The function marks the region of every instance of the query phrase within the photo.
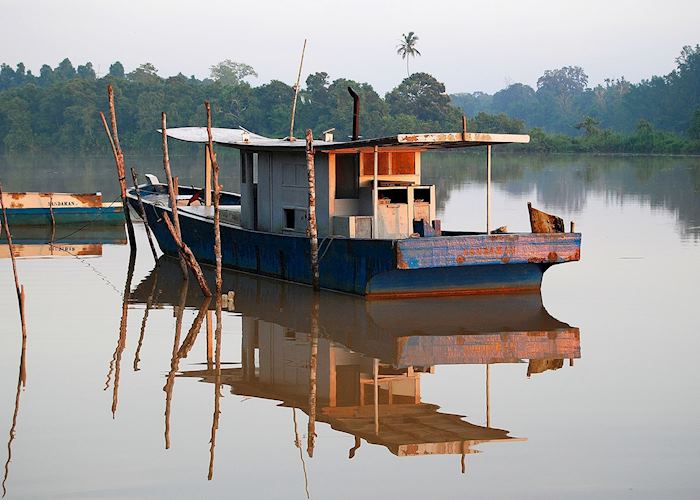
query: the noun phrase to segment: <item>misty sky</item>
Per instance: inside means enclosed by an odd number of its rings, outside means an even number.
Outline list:
[[[74,0],[0,0],[0,60],[13,66],[21,61],[37,75],[43,62],[55,67],[66,56],[77,66],[91,60],[99,74],[104,74],[114,60],[120,60],[128,72],[144,61],[154,63],[162,77],[180,72],[202,78],[209,75],[209,66],[226,58],[251,64],[260,75],[250,83],[259,84],[276,78],[293,85],[304,37],[309,38],[303,75],[324,70],[333,78],[346,77],[371,83],[381,94],[392,88],[406,76],[405,62],[395,53],[400,34],[414,30],[420,39],[417,46],[423,55],[411,61],[411,71],[426,71],[446,83],[448,93],[480,90],[494,93],[509,83],[521,82],[534,86],[542,71],[568,65],[581,65],[595,85],[605,78],[624,76],[632,82],[671,71],[682,46],[700,44],[700,1],[593,0],[449,2],[357,0],[344,2],[288,1]]]

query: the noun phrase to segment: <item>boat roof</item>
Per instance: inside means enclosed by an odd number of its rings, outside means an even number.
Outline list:
[[[314,147],[321,151],[355,152],[371,150],[376,146],[383,148],[420,150],[458,148],[514,143],[528,143],[531,136],[523,134],[499,134],[472,132],[440,132],[435,133],[401,134],[377,138],[331,142],[314,140]],[[287,138],[278,139],[265,137],[242,128],[212,128],[213,142],[220,145],[242,149],[271,150],[305,150],[306,143],[302,137],[292,141]],[[181,127],[166,130],[168,137],[187,142],[208,143],[207,127]]]

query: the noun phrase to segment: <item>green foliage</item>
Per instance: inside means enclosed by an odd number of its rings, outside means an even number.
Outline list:
[[[458,123],[460,115],[458,111],[450,105],[450,98],[445,92],[445,86],[428,73],[415,73],[405,79],[394,89],[385,96],[391,114],[406,114],[416,116],[419,120]]]
[[[257,77],[258,75],[249,64],[235,62],[227,59],[210,67],[211,74],[211,78],[215,81],[225,85],[240,85],[246,77],[252,76]]]
[[[365,138],[396,134],[460,130],[460,107],[468,111],[470,131],[501,133],[527,133],[534,123],[552,123],[569,134],[551,132],[552,128],[538,125],[530,130],[531,144],[517,146],[518,150],[543,152],[642,153],[700,153],[700,104],[688,97],[682,107],[687,116],[680,130],[682,136],[659,125],[652,117],[638,116],[626,133],[611,125],[611,115],[636,116],[630,109],[651,108],[650,99],[670,85],[678,92],[697,92],[697,75],[700,68],[700,47],[684,48],[672,76],[657,78],[636,86],[623,79],[609,80],[594,89],[585,88],[585,74],[575,67],[549,72],[537,91],[525,85],[513,84],[492,96],[481,93],[448,96],[442,83],[427,73],[412,74],[382,98],[369,83],[339,78],[332,81],[326,72],[310,74],[300,92],[294,131],[296,137],[303,137],[305,128],[311,128],[318,137],[323,130],[334,128],[336,140],[347,140],[352,130],[352,100],[347,92],[350,86],[361,96],[360,134]],[[106,84],[111,83],[115,90],[121,144],[130,149],[158,148],[160,139],[154,132],[160,125],[160,112],[166,111],[169,127],[205,125],[203,101],[210,100],[214,125],[222,127],[243,127],[266,136],[281,137],[288,135],[294,88],[278,80],[254,87],[244,80],[255,73],[252,67],[226,60],[212,68],[212,79],[200,80],[180,74],[163,79],[152,64],[146,62],[126,75],[122,63],[114,62],[106,76],[98,79],[90,62],[75,67],[68,58],[54,68],[44,64],[36,77],[21,62],[14,68],[6,64],[0,65],[0,151],[48,150],[79,151],[109,150],[98,114],[107,109]],[[681,112],[668,99],[653,107],[670,120]]]
[[[587,118],[597,121],[601,127],[634,134],[637,123],[644,118],[657,129],[678,133],[685,133],[690,129],[694,111],[700,107],[700,45],[683,47],[680,55],[676,60],[676,69],[664,76],[655,76],[634,85],[624,78],[608,79],[593,88],[588,87],[588,78],[583,69],[577,66],[566,66],[558,69],[548,70],[538,79],[536,90],[519,82],[491,95],[481,92],[456,94],[451,96],[454,105],[463,109],[471,117],[481,111],[498,114],[503,113],[523,120],[528,127],[540,128],[546,131],[572,135],[576,135],[576,129],[588,134],[590,129],[583,127],[575,127]]]

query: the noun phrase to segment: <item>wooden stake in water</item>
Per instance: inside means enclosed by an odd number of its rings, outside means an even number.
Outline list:
[[[220,193],[221,187],[219,183],[219,167],[217,157],[213,147],[212,123],[211,116],[211,107],[209,101],[205,101],[205,106],[207,118],[208,149],[211,159],[213,169],[214,193],[214,249],[216,265],[216,296],[220,299],[222,291],[222,262],[221,245],[220,222]]]
[[[317,377],[318,355],[319,319],[319,294],[314,292],[311,314],[311,328],[309,341],[310,345],[309,368],[309,395],[308,399],[309,409],[309,416],[307,434],[307,454],[312,458],[315,445],[315,436],[316,438],[315,428],[317,408]]]
[[[161,116],[163,166],[165,171],[172,214],[175,231],[178,237],[181,238],[179,218],[177,208],[177,196],[179,189],[176,185],[178,179],[173,179],[171,172],[169,158],[167,135],[167,118],[164,111]],[[185,256],[179,251],[179,258],[182,275],[185,280],[189,278]]]
[[[320,288],[320,277],[318,251],[318,235],[316,219],[315,180],[315,172],[314,157],[315,153],[313,145],[313,134],[311,130],[307,128],[306,135],[306,152],[307,166],[308,188],[308,223],[307,230],[310,241],[310,256],[311,262],[312,284],[314,290],[318,291]]]
[[[127,200],[125,162],[123,152],[120,146],[118,134],[117,121],[115,109],[113,89],[109,84],[107,88],[108,94],[109,108],[111,127],[111,131],[102,112],[100,114],[102,121],[112,149],[118,174],[121,195],[124,214],[130,243],[131,251],[136,253],[136,244],[135,235],[130,215],[129,206]]]
[[[24,297],[23,286],[20,286],[17,269],[13,243],[4,202],[4,197],[1,182],[0,184],[0,207],[2,211],[4,226],[10,254],[17,297],[21,323],[22,334],[22,338],[26,340],[26,327],[24,311]]]
[[[193,272],[204,295],[208,297],[211,296],[211,292],[204,277],[200,266],[190,248],[185,244],[176,230],[167,213],[163,212],[163,219],[170,233],[179,249],[180,253],[184,258],[188,266]]]

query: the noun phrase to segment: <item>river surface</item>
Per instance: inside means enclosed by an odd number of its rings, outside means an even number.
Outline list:
[[[235,300],[224,304],[220,336],[212,304],[203,301],[194,281],[183,287],[175,264],[162,257],[156,267],[142,226],[137,224],[138,254],[129,277],[129,250],[122,233],[98,235],[110,244],[94,244],[93,228],[57,228],[54,247],[28,246],[16,265],[26,293],[27,343],[22,357],[21,331],[11,264],[4,244],[0,250],[0,440],[10,442],[0,448],[0,467],[7,499],[64,498],[548,498],[700,498],[700,333],[698,327],[700,268],[700,159],[557,156],[517,156],[497,153],[494,157],[493,222],[512,231],[529,231],[526,203],[574,222],[583,236],[581,262],[555,266],[545,274],[541,294],[372,302],[329,292],[314,300],[309,288],[226,272],[223,289],[235,291]],[[102,191],[107,202],[119,197],[113,164],[108,157],[0,157],[0,178],[6,191]],[[423,181],[436,184],[443,229],[483,230],[485,223],[484,158],[473,154],[432,154],[423,157]],[[182,184],[202,184],[200,154],[174,156],[172,165]],[[236,191],[238,166],[235,155],[221,153],[224,188]],[[162,174],[158,154],[126,158],[138,171]]]

